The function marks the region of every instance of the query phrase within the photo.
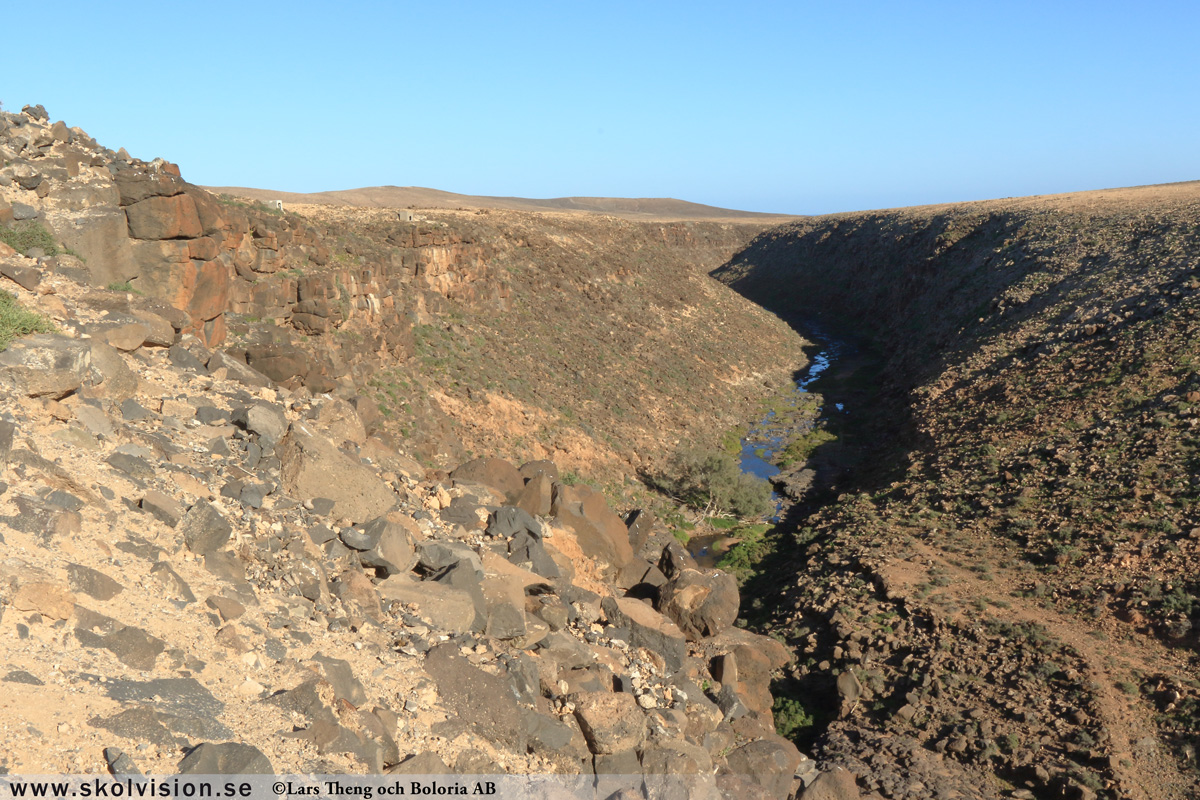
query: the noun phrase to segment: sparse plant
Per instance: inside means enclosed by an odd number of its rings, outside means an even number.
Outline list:
[[[53,333],[56,329],[50,320],[21,306],[13,294],[0,290],[0,351],[5,350],[14,339],[35,333]]]
[[[39,248],[48,256],[57,255],[61,250],[48,230],[38,222],[30,220],[17,222],[8,227],[0,226],[0,240],[20,253],[25,253],[34,248]]]

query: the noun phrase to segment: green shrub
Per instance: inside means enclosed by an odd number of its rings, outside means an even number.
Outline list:
[[[5,291],[0,291],[0,351],[5,350],[13,339],[35,333],[48,333],[56,331],[54,325],[46,318],[23,307],[18,304],[15,296]]]
[[[692,507],[711,513],[729,512],[744,517],[764,516],[772,511],[771,490],[767,481],[742,472],[734,456],[726,452],[695,449],[686,449],[676,454],[671,460],[668,467],[669,474],[659,481],[660,488]]]
[[[0,226],[0,240],[20,253],[24,253],[35,247],[40,247],[47,256],[53,256],[59,253],[60,249],[47,229],[37,221],[19,221],[8,227]]]
[[[793,741],[809,732],[815,724],[814,718],[802,703],[792,698],[784,697],[775,697],[773,711],[777,733],[785,738]]]

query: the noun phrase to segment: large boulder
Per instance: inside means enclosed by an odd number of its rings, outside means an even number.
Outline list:
[[[558,503],[555,522],[572,532],[584,554],[609,564],[616,571],[633,560],[633,553],[628,540],[627,529],[620,517],[610,510],[602,495],[590,494],[581,503]]]
[[[771,797],[784,800],[790,796],[794,772],[803,759],[794,745],[783,740],[761,739],[741,746],[730,752],[727,757],[727,765],[730,772],[745,777],[765,791]]]
[[[398,498],[371,468],[352,460],[325,438],[315,433],[302,423],[293,423],[275,449],[280,461],[280,474],[285,492],[298,499],[328,498],[334,501],[333,515],[362,523],[384,515],[396,504]]]
[[[194,200],[189,195],[181,194],[171,197],[150,197],[125,207],[130,233],[136,239],[160,240],[188,238],[198,238],[204,233]]]
[[[55,220],[55,229],[64,245],[77,253],[85,262],[93,284],[99,286],[107,286],[114,283],[124,283],[138,276],[139,269],[128,234],[127,217],[117,208],[101,206]]]
[[[91,362],[90,343],[49,334],[36,334],[13,342],[0,356],[0,386],[7,386],[26,396],[60,398],[77,390],[89,376]]]
[[[457,482],[483,484],[514,500],[524,487],[524,480],[517,468],[508,462],[497,458],[481,458],[463,464],[450,473],[450,477]]]
[[[693,641],[716,635],[733,624],[737,618],[740,602],[738,587],[733,576],[720,570],[682,569],[664,585],[660,589],[657,609],[673,620],[689,639]]]

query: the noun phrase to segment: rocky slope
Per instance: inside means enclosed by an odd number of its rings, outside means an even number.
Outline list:
[[[0,116],[0,280],[7,294],[0,325],[13,326],[18,310],[38,312],[55,332],[18,337],[0,355],[0,683],[0,770],[17,774],[222,772],[557,773],[592,775],[602,794],[640,787],[643,775],[678,776],[691,796],[783,797],[845,785],[846,773],[823,774],[775,729],[770,680],[792,657],[781,643],[734,626],[741,600],[732,576],[698,566],[647,510],[619,516],[604,495],[540,459],[517,466],[490,455],[456,462],[427,430],[385,430],[383,409],[358,381],[388,373],[450,398],[519,397],[521,389],[486,386],[495,372],[443,369],[441,346],[465,330],[480,338],[471,351],[527,361],[530,398],[557,396],[581,421],[608,402],[614,421],[646,413],[663,438],[682,435],[662,409],[691,366],[707,397],[680,400],[710,410],[712,430],[723,411],[716,397],[741,384],[748,403],[785,369],[722,335],[795,343],[796,337],[725,289],[714,290],[678,247],[715,262],[747,233],[733,228],[545,221],[526,216],[483,226],[450,216],[443,221],[285,216],[217,198],[183,182],[171,163],[137,161],[31,109]],[[655,346],[637,365],[596,342],[633,347],[645,337]],[[602,261],[617,246],[639,253],[640,270]],[[610,437],[648,435],[637,423],[613,424]],[[548,332],[562,338],[559,353],[535,349]],[[441,459],[450,471],[423,466],[404,451]],[[662,370],[613,395],[639,369]],[[634,391],[649,407],[621,405]]]
[[[787,635],[800,654],[786,691],[815,716],[802,735],[823,765],[842,765],[886,797],[968,796],[1185,798],[1200,792],[1195,753],[1200,737],[1198,664],[1200,532],[1196,473],[1200,280],[1200,184],[1179,185],[821,217],[772,230],[715,274],[747,296],[782,314],[813,319],[867,336],[879,353],[877,405],[857,425],[857,437],[874,443],[874,457],[777,544],[774,578],[788,589],[772,603],[764,624]]]
[[[60,243],[55,268],[98,287],[116,287],[154,298],[175,309],[177,329],[286,385],[351,397],[357,393],[381,407],[387,428],[427,463],[448,466],[469,452],[504,452],[518,459],[554,458],[570,471],[588,470],[611,481],[634,469],[661,462],[681,437],[714,443],[721,431],[741,421],[752,403],[786,381],[802,358],[799,338],[782,323],[705,277],[763,229],[764,223],[632,222],[601,215],[545,214],[497,210],[421,212],[300,206],[285,211],[205,191],[182,180],[177,167],[161,159],[145,162],[108,148],[41,113],[3,119],[5,216]]]

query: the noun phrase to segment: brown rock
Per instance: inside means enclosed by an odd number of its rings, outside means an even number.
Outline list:
[[[139,385],[137,375],[129,368],[124,359],[116,349],[105,343],[93,340],[90,350],[93,376],[100,379],[99,383],[91,388],[92,392],[118,403],[132,397],[137,393]]]
[[[355,570],[348,570],[339,576],[334,588],[335,593],[348,608],[368,616],[379,617],[382,611],[379,595],[373,583],[362,572]]]
[[[771,796],[782,800],[789,797],[794,773],[803,759],[798,750],[790,742],[761,739],[734,749],[727,757],[727,764],[730,772],[744,776],[764,789]]]
[[[450,473],[450,477],[457,482],[482,484],[496,490],[507,497],[515,497],[524,487],[524,480],[517,469],[509,462],[496,458],[481,458],[463,464]]]
[[[293,378],[305,378],[311,367],[309,357],[304,351],[292,345],[280,344],[257,344],[246,347],[247,364],[277,382],[283,383]]]
[[[125,209],[129,224],[130,235],[137,239],[162,240],[200,237],[204,233],[195,203],[190,196],[181,194],[171,197],[154,196],[129,205]]]
[[[142,346],[149,334],[149,329],[141,323],[129,323],[105,331],[103,335],[105,341],[110,345],[120,350],[127,352],[135,350]]]
[[[514,505],[532,515],[537,516],[544,516],[550,513],[553,482],[544,472],[530,479],[516,497]]]
[[[800,794],[800,800],[860,800],[860,794],[853,774],[846,770],[838,768],[820,775]]]

